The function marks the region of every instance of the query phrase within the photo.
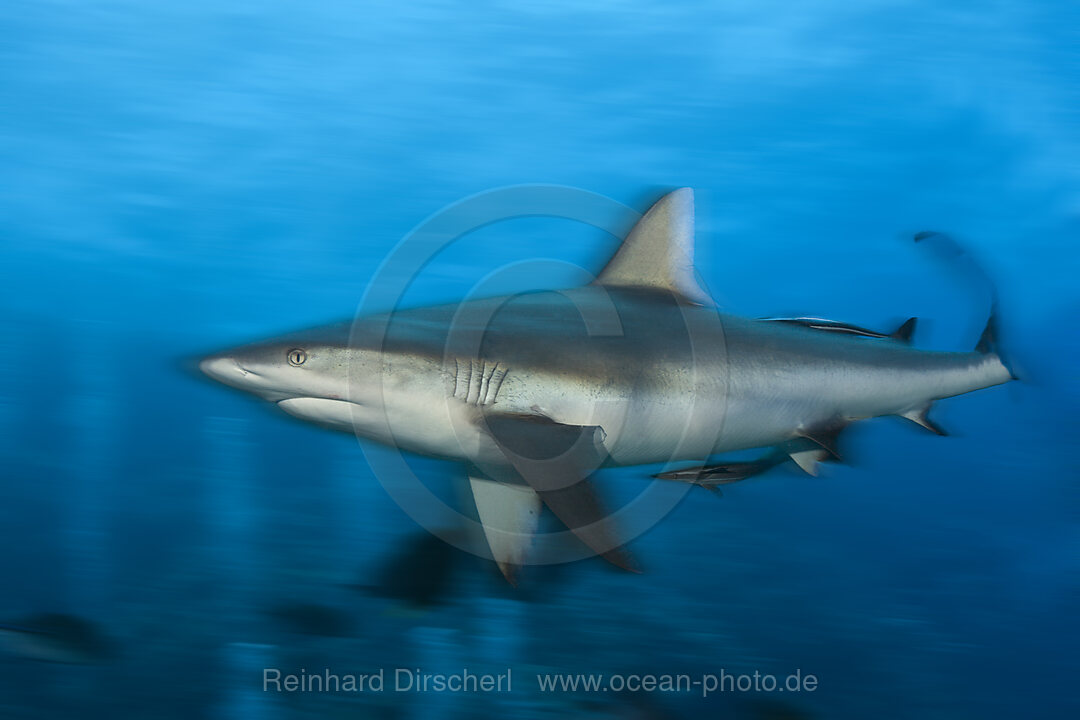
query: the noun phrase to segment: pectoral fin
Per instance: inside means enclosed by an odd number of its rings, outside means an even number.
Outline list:
[[[810,475],[816,477],[819,473],[819,464],[829,456],[826,450],[819,448],[803,449],[795,450],[790,453],[790,457],[796,464],[801,469]]]
[[[621,543],[595,490],[588,478],[605,461],[606,453],[602,444],[604,433],[599,426],[580,426],[561,424],[542,416],[492,413],[484,417],[488,431],[509,463],[555,515],[586,545],[613,564],[635,572],[636,567],[628,552],[620,548]]]
[[[840,460],[837,441],[842,430],[846,427],[847,423],[838,420],[816,427],[806,428],[799,432],[799,436],[811,442],[823,450],[830,457],[835,460]]]
[[[473,469],[469,478],[475,504],[492,555],[504,577],[512,584],[516,584],[517,569],[524,563],[537,528],[541,507],[540,496],[528,485],[514,485],[491,480]]]

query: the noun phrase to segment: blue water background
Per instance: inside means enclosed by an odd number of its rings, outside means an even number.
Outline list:
[[[619,712],[614,703],[657,705],[676,716],[770,717],[781,711],[831,718],[1069,717],[1079,711],[1076,653],[1080,535],[1077,531],[1080,169],[1080,8],[1066,2],[671,3],[617,2],[176,2],[8,0],[0,11],[0,616],[58,609],[95,618],[124,645],[123,661],[103,668],[65,668],[0,659],[0,717],[447,717]],[[999,289],[1003,344],[1029,381],[942,402],[935,415],[954,435],[942,440],[898,421],[876,420],[853,432],[854,461],[815,479],[782,472],[729,490],[721,501],[695,491],[660,525],[633,545],[648,572],[628,577],[582,562],[528,603],[482,584],[422,618],[402,617],[337,587],[365,573],[415,528],[375,480],[353,438],[334,436],[196,378],[184,362],[203,352],[351,315],[382,258],[422,219],[473,193],[526,182],[582,187],[642,210],[666,188],[696,188],[699,272],[724,309],[746,315],[811,314],[884,328],[915,314],[919,347],[970,349],[988,312],[986,292],[909,241],[916,230],[947,230],[978,256]],[[265,662],[287,666],[514,665],[524,689],[510,698],[398,696],[343,698],[244,695]],[[486,274],[516,260],[549,258],[597,270],[616,239],[566,220],[527,219],[496,224],[465,237],[417,277],[412,303],[461,298]],[[551,698],[525,689],[534,668],[613,672],[811,671],[821,679],[818,692],[779,700],[755,697]],[[267,628],[259,609],[286,600],[346,606],[363,620],[360,637],[320,643]],[[606,473],[611,494],[634,493],[640,472]],[[419,462],[436,485],[456,470]]]

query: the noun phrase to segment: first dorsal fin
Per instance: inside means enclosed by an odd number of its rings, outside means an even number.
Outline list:
[[[694,269],[694,201],[692,188],[682,188],[666,194],[652,206],[627,235],[619,249],[603,269],[596,280],[598,284],[611,287],[626,287],[667,291],[690,303],[710,306],[714,303],[696,280]]]

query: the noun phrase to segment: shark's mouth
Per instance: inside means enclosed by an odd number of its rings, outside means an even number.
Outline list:
[[[289,414],[302,419],[336,427],[351,429],[354,425],[355,413],[363,407],[359,404],[345,400],[315,397],[290,397],[277,401],[278,406]]]

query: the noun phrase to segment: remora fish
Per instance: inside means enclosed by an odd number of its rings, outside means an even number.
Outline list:
[[[299,634],[327,637],[347,637],[353,634],[353,623],[347,615],[334,607],[313,603],[285,603],[274,606],[268,610],[268,615],[276,621],[283,629]]]
[[[721,313],[694,277],[693,193],[686,187],[664,196],[642,217],[592,284],[556,292],[539,292],[403,310],[259,342],[205,358],[199,367],[209,376],[273,402],[291,415],[416,453],[461,461],[468,469],[475,502],[492,554],[509,580],[524,561],[543,503],[594,551],[620,567],[633,568],[588,478],[596,468],[689,460],[699,466],[672,474],[676,480],[740,479],[772,466],[773,462],[709,465],[708,458],[719,453],[759,447],[788,455],[811,474],[819,461],[836,454],[835,438],[848,424],[877,416],[898,415],[940,434],[926,414],[935,400],[1007,382],[1013,377],[997,351],[993,313],[975,350],[968,352],[923,351],[909,345],[910,322],[888,338],[859,327],[812,318],[753,320]]]
[[[13,655],[39,661],[70,664],[96,664],[110,659],[114,654],[112,646],[94,623],[78,617],[64,614],[39,614],[15,623],[0,623],[0,646]]]

